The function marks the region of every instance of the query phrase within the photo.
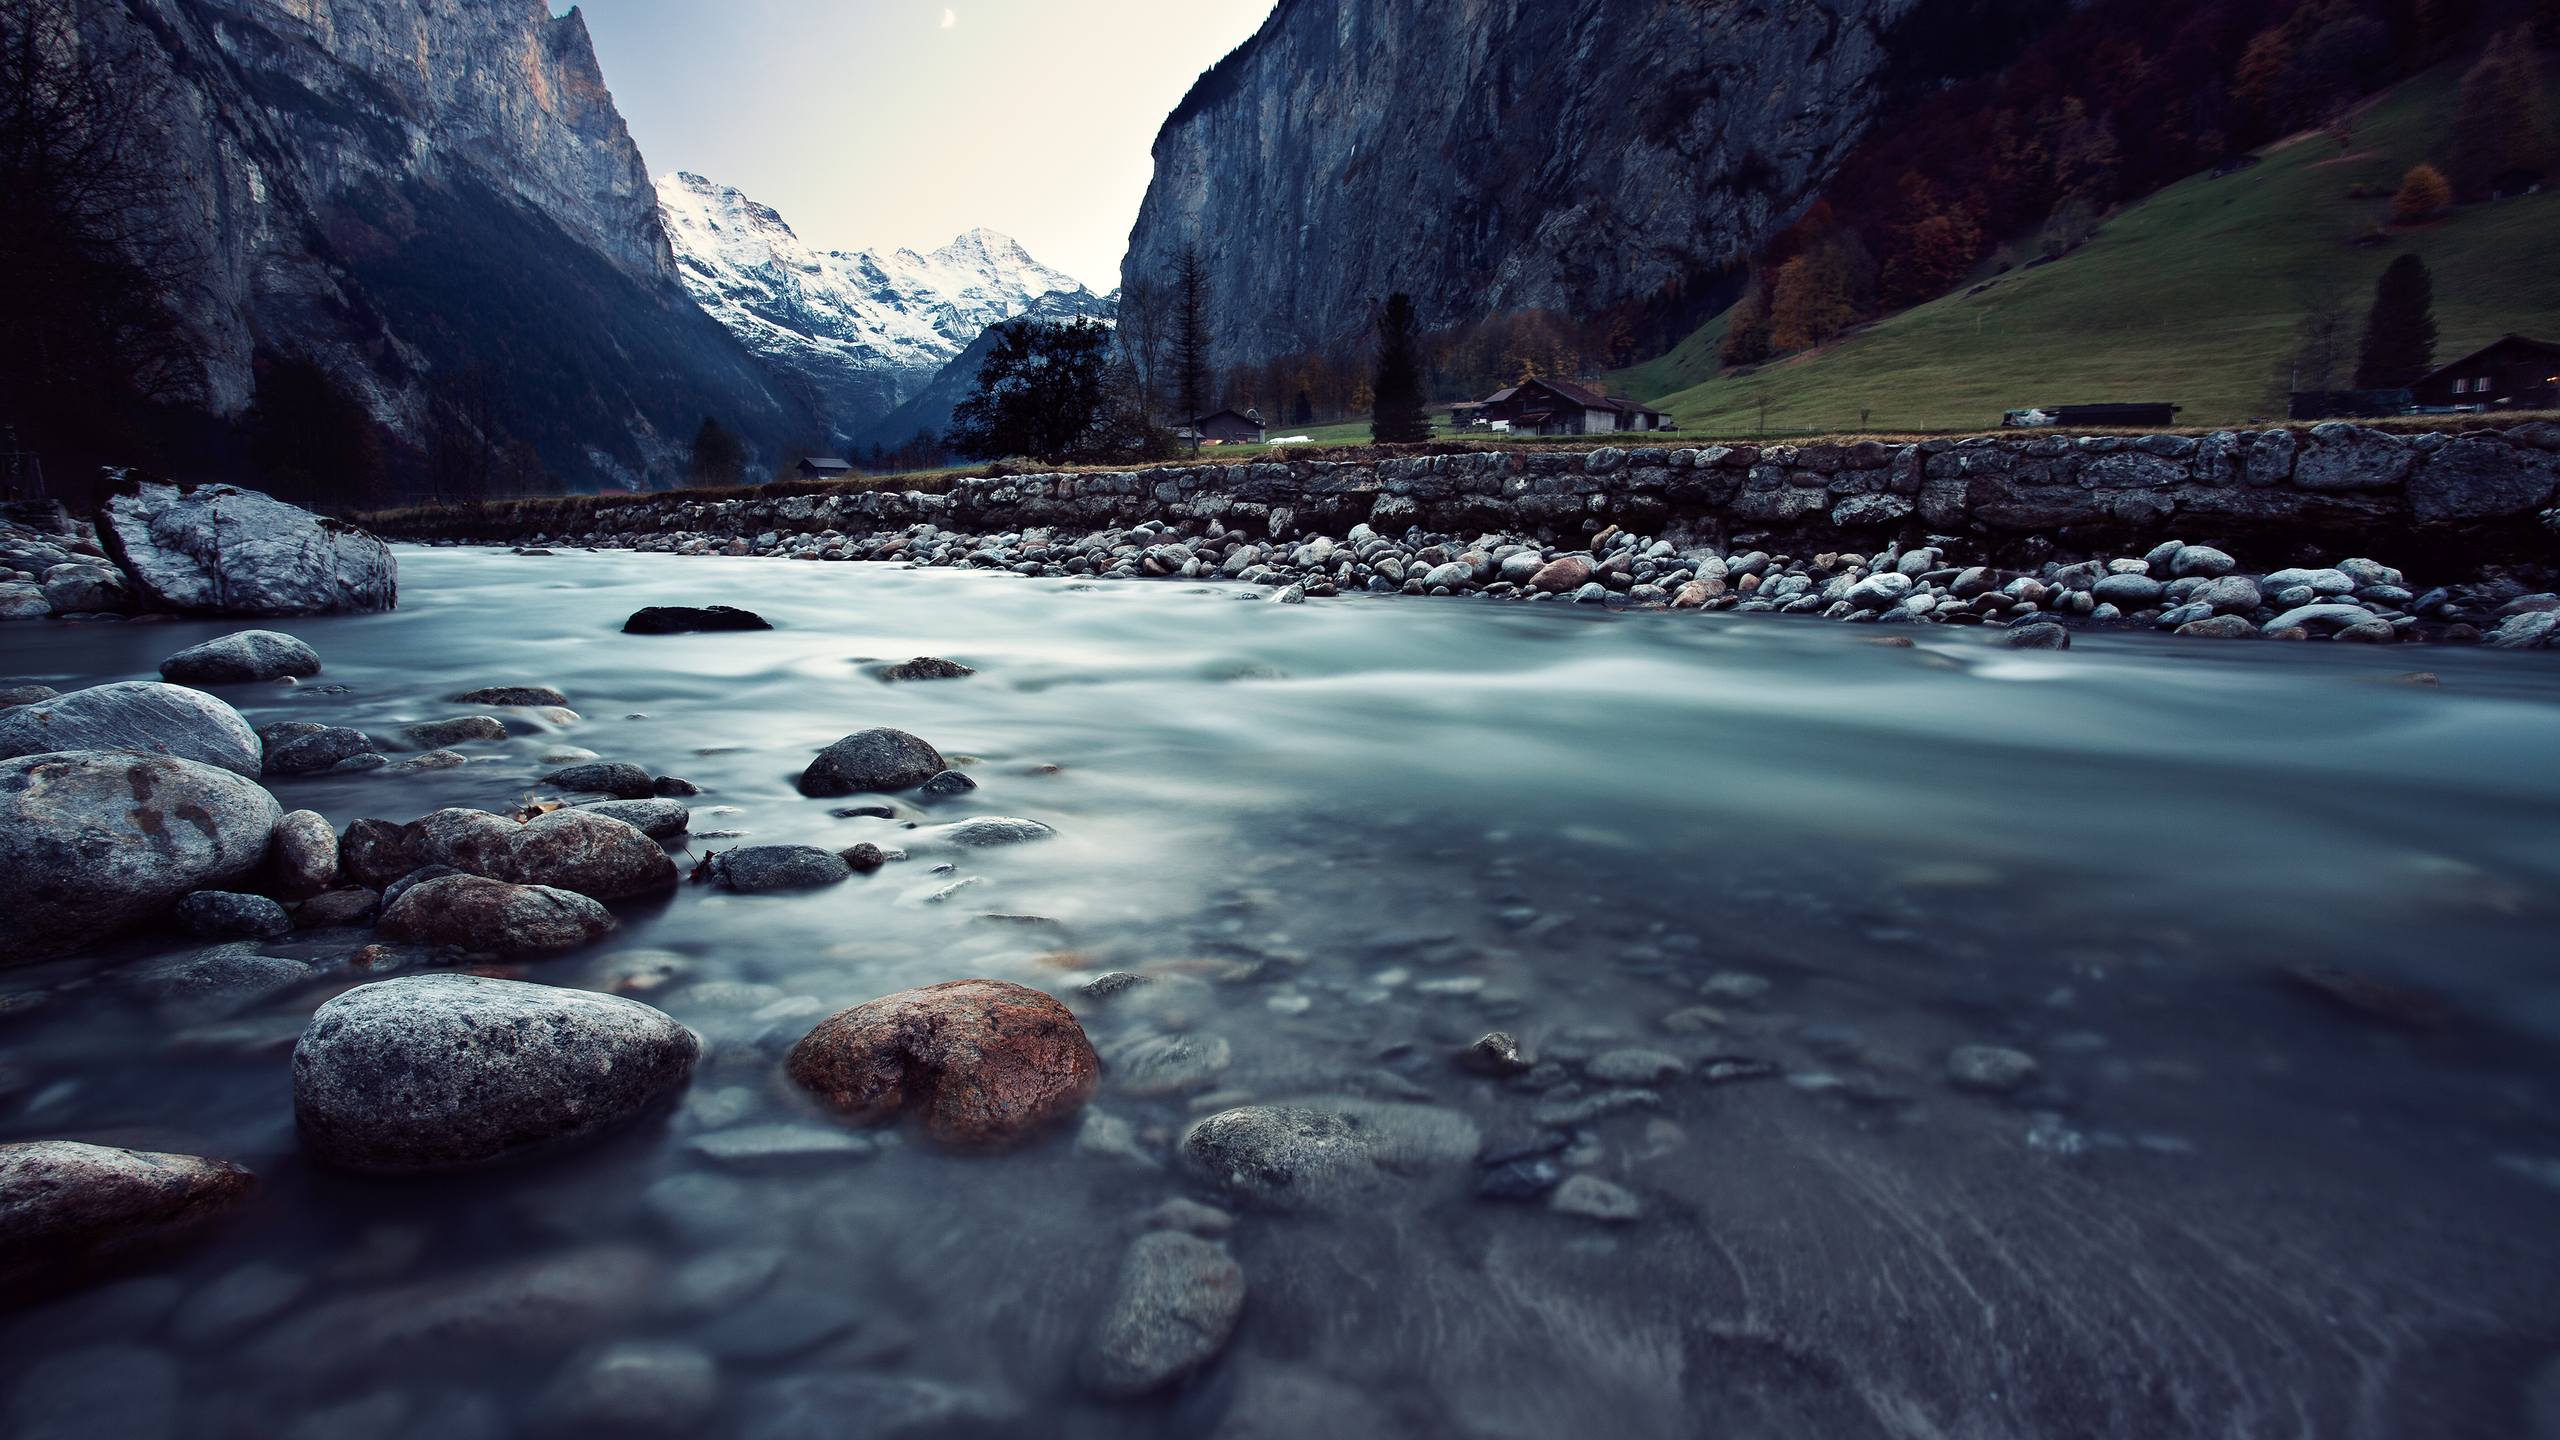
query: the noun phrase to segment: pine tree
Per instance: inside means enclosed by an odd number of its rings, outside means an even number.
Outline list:
[[[2362,336],[2355,382],[2360,389],[2393,389],[2409,386],[2433,370],[2437,328],[2432,312],[2432,281],[2426,266],[2415,254],[2404,254],[2393,261],[2380,277]]]
[[[689,483],[696,485],[721,486],[738,484],[742,480],[746,457],[743,444],[713,417],[705,416],[692,441],[687,476]]]
[[[1398,292],[1389,296],[1377,322],[1377,360],[1372,388],[1371,437],[1376,444],[1417,444],[1429,438],[1430,428],[1425,413],[1420,357],[1420,322],[1410,295]]]
[[[1174,304],[1172,347],[1178,422],[1189,426],[1209,410],[1212,390],[1211,290],[1206,264],[1196,247],[1186,247],[1177,259],[1173,280]]]

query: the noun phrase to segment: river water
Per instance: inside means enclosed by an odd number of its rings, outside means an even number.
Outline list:
[[[9,1321],[0,1381],[81,1410],[79,1434],[498,1436],[539,1431],[561,1365],[609,1342],[669,1342],[717,1362],[711,1435],[2083,1436],[2553,1436],[2560,1412],[2560,668],[2541,656],[2085,634],[2069,653],[2008,652],[1977,631],[1926,629],[1890,649],[1874,627],[1387,596],[1277,607],[1234,585],[1101,583],[771,560],[405,549],[398,612],[289,623],[327,662],[316,682],[227,693],[254,722],[318,718],[387,734],[483,684],[556,684],[581,718],[480,747],[462,770],[274,781],[281,800],[345,821],[519,804],[568,745],[695,781],[693,857],[737,843],[901,844],[909,821],[1010,814],[1054,825],[1050,843],[913,858],[825,891],[628,904],[608,942],[515,973],[639,996],[701,1032],[706,1056],[673,1113],[593,1149],[458,1179],[361,1180],[314,1169],[295,1150],[287,1054],[305,1016],[351,977],[216,1018],[147,1009],[113,967],[170,954],[168,941],[0,976],[23,1009],[0,1019],[0,1139],[63,1137],[237,1158],[266,1181],[250,1219],[178,1264]],[[1642,1204],[1620,1223],[1477,1194],[1473,1160],[1442,1157],[1325,1214],[1240,1214],[1226,1238],[1249,1287],[1235,1339],[1187,1385],[1136,1403],[1088,1395],[1074,1374],[1139,1218],[1173,1197],[1216,1200],[1172,1158],[1187,1122],[1224,1105],[1347,1095],[1441,1136],[1470,1128],[1493,1150],[1533,1136]],[[1107,1060],[1093,1121],[1025,1151],[955,1157],[895,1129],[862,1154],[793,1145],[826,1121],[779,1078],[780,1054],[828,1012],[896,989],[969,975],[1018,979],[1067,998]],[[835,816],[791,782],[826,742],[880,724],[929,738],[981,788],[889,819]],[[229,626],[10,627],[5,672],[61,687],[153,675],[160,657]],[[1557,1109],[1613,1089],[1578,1066],[1634,1046],[1689,1067],[1609,1114],[1557,1122]],[[739,603],[775,622],[769,634],[624,637],[623,615],[664,603]],[[1971,1043],[2029,1053],[2041,1074],[2006,1096],[1951,1086],[1945,1057]],[[1550,1064],[1524,1083],[1466,1073],[1451,1055],[1497,1027]],[[1188,1083],[1135,1085],[1129,1049],[1173,1034],[1210,1059]],[[977,667],[971,679],[884,685],[864,666],[929,653]],[[310,932],[273,952],[332,962],[367,937]],[[1107,969],[1159,977],[1110,1002],[1074,988]]]

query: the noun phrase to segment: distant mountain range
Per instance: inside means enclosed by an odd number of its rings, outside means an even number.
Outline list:
[[[941,428],[958,394],[893,421],[892,412],[919,398],[990,326],[1035,309],[1049,318],[1112,314],[1111,302],[1064,273],[1042,265],[1012,239],[984,228],[969,231],[935,251],[820,251],[808,246],[775,209],[701,175],[679,171],[656,181],[660,211],[686,289],[702,307],[825,418],[831,446],[878,438],[902,440],[919,428]],[[971,365],[958,393],[975,378]]]

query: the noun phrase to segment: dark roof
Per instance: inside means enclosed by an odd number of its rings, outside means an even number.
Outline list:
[[[2509,333],[2492,342],[2456,359],[2439,366],[2421,380],[2431,380],[2468,365],[2493,351],[2511,345],[2515,345],[2560,356],[2560,344],[2516,333]]]
[[[819,456],[803,456],[799,462],[801,466],[814,469],[834,469],[849,470],[853,467],[849,461],[841,457]]]
[[[1196,426],[1203,426],[1223,416],[1232,417],[1238,421],[1258,428],[1262,427],[1264,423],[1257,413],[1239,412],[1231,408],[1223,408],[1196,418],[1192,423]]]
[[[1605,410],[1624,413],[1661,414],[1637,403],[1610,396],[1579,384],[1538,378],[1496,391],[1479,404],[1485,405],[1499,404],[1519,397],[1521,392],[1534,388],[1542,389],[1563,400],[1587,410]]]

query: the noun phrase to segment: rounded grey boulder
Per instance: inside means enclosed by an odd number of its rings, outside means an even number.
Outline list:
[[[166,681],[186,685],[255,683],[319,674],[322,660],[310,646],[292,635],[266,630],[245,630],[222,636],[179,651],[163,661],[159,670]]]
[[[572,891],[543,886],[519,885],[471,874],[452,874],[412,883],[384,906],[378,930],[392,941],[460,948],[467,951],[508,955],[544,954],[573,949],[601,938],[616,926],[612,915],[593,899]]]
[[[184,897],[176,907],[176,918],[192,935],[210,940],[263,939],[289,935],[294,927],[290,917],[279,902],[262,895],[218,890],[199,890]]]
[[[608,817],[634,826],[653,839],[664,839],[684,833],[689,828],[690,812],[680,801],[668,797],[636,800],[615,800],[596,803],[583,807],[585,813]]]
[[[821,752],[805,770],[798,783],[804,796],[829,797],[864,791],[898,791],[921,785],[948,767],[933,745],[907,732],[888,728],[871,728],[845,736]]]
[[[296,810],[281,817],[274,828],[268,867],[270,893],[289,900],[305,899],[329,888],[338,873],[338,839],[325,817],[312,810]]]
[[[639,828],[623,820],[589,810],[565,809],[545,814],[515,829],[511,842],[507,878],[530,885],[558,887],[596,899],[617,899],[671,889],[679,882],[676,865],[659,843]]]
[[[1191,1234],[1158,1230],[1138,1237],[1124,1254],[1114,1293],[1082,1365],[1082,1378],[1095,1392],[1114,1397],[1131,1397],[1160,1389],[1212,1360],[1231,1337],[1246,1298],[1245,1276],[1223,1246]]]
[[[68,751],[127,751],[202,762],[253,778],[264,767],[261,738],[231,706],[198,690],[156,682],[121,682],[89,688],[0,712],[0,758]]]
[[[370,1173],[415,1173],[475,1167],[573,1144],[625,1124],[660,1104],[686,1082],[700,1050],[698,1037],[661,1011],[629,999],[516,981],[439,973],[360,985],[319,1008],[292,1053],[296,1117],[304,1147],[325,1164]]]
[[[1474,1124],[1460,1113],[1433,1106],[1335,1097],[1303,1105],[1254,1105],[1218,1112],[1196,1123],[1179,1141],[1179,1156],[1189,1171],[1235,1200],[1277,1211],[1340,1207],[1392,1175],[1461,1166],[1473,1157],[1480,1139]]]
[[[135,583],[153,607],[194,613],[269,616],[391,609],[397,602],[396,563],[381,539],[258,492],[230,485],[176,486],[145,481],[103,503],[98,519]]]
[[[105,938],[165,913],[176,900],[197,890],[222,888],[255,873],[265,860],[281,807],[261,786],[228,770],[190,760],[99,751],[77,751],[0,760],[0,916],[0,963],[47,958]]]
[[[128,1150],[64,1140],[0,1144],[0,1292],[21,1299],[168,1253],[200,1238],[231,1218],[255,1188],[255,1176],[237,1164],[192,1156]]]
[[[272,723],[256,732],[265,747],[265,772],[274,775],[301,775],[328,771],[347,761],[370,755],[379,761],[370,738],[355,729],[305,721]]]
[[[2009,648],[2032,649],[2068,649],[2070,645],[2070,633],[2064,626],[2048,622],[2038,622],[2018,626],[2005,632],[2004,639]]]
[[[567,697],[556,688],[545,686],[494,686],[467,691],[450,697],[454,703],[470,705],[486,705],[516,707],[556,707],[568,705]]]
[[[654,793],[654,780],[643,767],[626,762],[595,761],[571,766],[546,776],[544,782],[571,791],[602,793],[622,799],[650,798]]]
[[[837,883],[849,877],[852,869],[841,855],[815,846],[799,845],[745,846],[717,854],[711,861],[712,875],[724,888],[743,893],[815,888]]]

